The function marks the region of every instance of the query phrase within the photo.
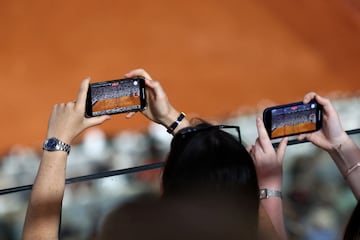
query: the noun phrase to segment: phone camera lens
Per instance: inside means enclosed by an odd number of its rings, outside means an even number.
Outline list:
[[[134,81],[133,84],[133,85],[137,86],[135,85],[138,85],[138,81]]]

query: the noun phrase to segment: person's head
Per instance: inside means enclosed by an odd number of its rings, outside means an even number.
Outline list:
[[[162,178],[163,197],[177,196],[183,194],[192,194],[201,192],[205,192],[211,194],[230,194],[241,199],[239,202],[247,202],[249,207],[257,211],[259,203],[258,185],[255,167],[253,160],[241,141],[239,127],[231,127],[234,131],[239,133],[237,137],[223,130],[230,130],[222,125],[212,125],[204,122],[194,126],[182,129],[175,135],[171,143],[171,148],[164,166]]]
[[[231,126],[236,134],[237,130],[239,136],[235,136],[229,133],[228,129],[222,125],[213,125],[206,123],[201,123],[193,127],[188,127],[181,130],[175,135],[171,143],[171,147],[163,171],[162,179],[163,195],[165,196],[179,193],[191,190],[199,186],[209,188],[209,190],[223,190],[245,194],[250,194],[254,199],[258,200],[258,186],[255,167],[251,156],[241,142],[239,128]]]
[[[182,129],[173,138],[170,151],[163,170],[163,189],[162,198],[158,200],[145,199],[122,206],[110,214],[103,226],[101,239],[107,239],[117,233],[127,239],[151,238],[158,239],[250,239],[256,239],[258,232],[258,213],[259,201],[257,177],[253,160],[241,142],[239,128],[233,128],[240,136],[236,137],[220,129],[226,129],[221,126],[214,126],[206,123],[202,123],[195,126]]]

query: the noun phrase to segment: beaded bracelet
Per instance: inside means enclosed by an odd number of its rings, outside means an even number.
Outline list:
[[[345,177],[346,178],[354,171],[359,167],[360,167],[360,162],[357,163],[353,166],[349,168],[346,172]]]
[[[181,122],[185,117],[186,115],[185,113],[181,112],[176,121],[175,121],[171,124],[167,130],[167,132],[171,134]]]

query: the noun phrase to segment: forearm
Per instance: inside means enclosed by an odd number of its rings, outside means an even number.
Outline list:
[[[272,222],[269,217],[268,213],[267,212],[264,208],[262,204],[260,204],[259,209],[259,234],[257,239],[266,239],[270,240],[274,239],[278,240],[279,239],[279,235]]]
[[[34,183],[29,202],[23,230],[23,240],[32,239],[58,239],[62,200],[64,195],[66,171],[67,155],[70,150],[70,144],[75,137],[87,128],[100,124],[111,117],[107,115],[97,117],[87,118],[84,115],[87,93],[90,79],[88,78],[82,81],[76,100],[67,103],[55,104],[51,113],[48,124],[47,139],[43,146],[44,150],[38,172]]]
[[[336,146],[332,149],[328,151],[330,155],[334,161],[342,175],[347,182],[349,186],[354,194],[357,200],[360,200],[360,183],[359,185],[360,179],[360,149],[349,136],[343,143],[338,146]]]
[[[278,235],[278,238],[283,240],[287,239],[287,235],[284,222],[283,210],[282,193],[282,186],[281,182],[282,176],[281,174],[275,174],[275,177],[259,178],[260,196],[260,205],[264,210],[268,216],[275,230]]]
[[[61,210],[62,201],[65,187],[66,167],[66,163],[67,153],[63,152],[64,151],[50,152],[44,151],[42,160],[40,164],[37,176],[34,183],[27,211],[23,232],[23,240],[32,239],[58,239],[58,232]]]
[[[280,239],[287,239],[287,235],[284,222],[283,212],[282,199],[279,197],[271,197],[266,199],[262,199],[260,203],[263,208],[267,214]]]

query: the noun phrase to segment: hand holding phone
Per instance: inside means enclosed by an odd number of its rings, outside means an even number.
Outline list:
[[[298,102],[270,107],[265,109],[263,113],[263,118],[264,124],[270,138],[272,139],[312,132],[319,130],[322,126],[322,106],[314,100],[313,100],[306,104],[302,102]]]
[[[123,113],[130,112],[141,111],[145,109],[147,104],[146,102],[145,79],[141,76],[136,76],[136,77],[113,80],[89,84],[89,88],[87,94],[85,114],[88,117],[93,117],[102,115]]]

